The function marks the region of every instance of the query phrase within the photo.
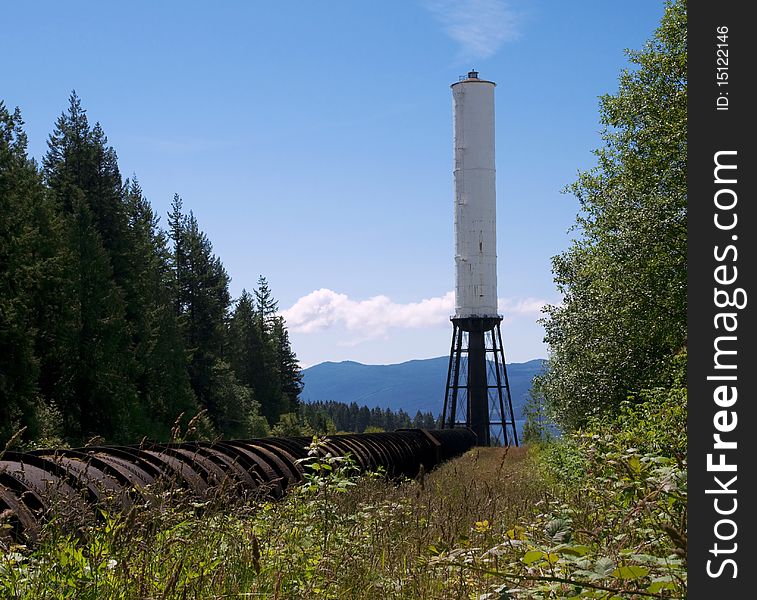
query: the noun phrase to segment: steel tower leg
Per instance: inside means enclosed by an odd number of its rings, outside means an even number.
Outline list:
[[[460,364],[461,362],[463,334],[462,330],[453,321],[453,334],[451,352],[447,380],[447,388],[445,394],[444,410],[442,416],[442,427],[451,429],[455,427],[457,416],[457,405],[459,389]]]
[[[496,332],[499,342],[499,350],[501,357],[503,367],[504,381],[504,389],[506,393],[507,403],[507,409],[510,419],[509,423],[512,428],[512,433],[515,447],[519,445],[514,412],[513,408],[504,352],[504,347],[502,343],[502,339],[500,323],[497,323],[496,328]],[[502,418],[503,424],[503,429],[506,433],[506,429],[508,422],[504,413]]]
[[[497,335],[499,328],[497,324],[497,328],[491,332],[492,340],[492,353],[495,366],[497,399],[500,416],[500,421],[502,429],[503,441],[504,446],[509,446],[509,442],[507,430],[507,414],[505,411],[502,382],[503,378],[500,369],[499,349],[501,349],[501,342],[498,346]],[[506,366],[503,360],[502,364],[502,368],[506,373]]]
[[[476,435],[480,446],[490,446],[490,428],[487,375],[487,367],[485,343],[485,334],[483,328],[472,328],[469,334],[468,357],[468,387],[469,409],[469,426]]]
[[[481,447],[492,444],[491,428],[502,426],[502,440],[505,445],[518,445],[518,440],[500,327],[501,317],[467,318],[452,317],[453,333],[442,417],[442,427],[448,429],[463,425],[473,430]],[[464,420],[458,418],[458,403],[460,389],[465,391],[466,410]],[[467,364],[464,383],[461,383],[461,363],[463,354],[467,354]],[[489,390],[496,390],[496,406],[490,407]],[[486,347],[487,334],[491,335],[491,348]],[[490,369],[490,359],[494,368]],[[493,357],[488,358],[489,351]],[[467,343],[464,343],[467,334]]]

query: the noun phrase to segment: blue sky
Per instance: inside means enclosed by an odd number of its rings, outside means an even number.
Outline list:
[[[627,65],[624,48],[640,48],[651,35],[663,12],[662,1],[552,0],[350,0],[185,2],[63,2],[51,1],[5,3],[0,44],[6,63],[0,82],[0,99],[22,109],[33,157],[42,158],[49,135],[73,88],[80,96],[92,122],[100,121],[117,152],[123,176],[135,174],[163,222],[174,193],[194,212],[232,278],[232,295],[254,287],[259,274],[266,275],[290,328],[294,348],[305,367],[330,359],[383,364],[447,354],[450,343],[453,277],[451,84],[472,67],[496,84],[499,292],[505,350],[509,362],[547,356],[538,307],[561,301],[550,275],[550,258],[568,246],[578,203],[560,190],[594,162],[591,150],[599,146],[598,96],[616,91],[619,71]]]

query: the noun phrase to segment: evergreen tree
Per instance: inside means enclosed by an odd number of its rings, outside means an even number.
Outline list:
[[[252,296],[244,289],[237,302],[230,320],[229,331],[228,354],[231,367],[241,384],[247,387],[255,401],[255,409],[261,413],[261,417],[269,423],[276,422],[261,406],[259,398],[267,398],[268,391],[271,386],[270,374],[266,367],[264,344]]]
[[[435,429],[440,426],[437,420],[431,412],[428,412],[424,414],[423,424],[423,428],[428,429]]]
[[[199,411],[188,377],[188,363],[174,307],[175,285],[166,235],[158,226],[158,220],[135,178],[125,182],[124,189],[128,219],[128,269],[132,276],[125,284],[126,303],[129,313],[135,368],[133,376],[140,402],[132,408],[132,419],[135,428],[141,435],[166,440],[178,416],[184,414],[185,422]]]
[[[357,432],[361,431],[359,428],[359,418],[360,408],[355,401],[349,404],[348,421],[348,425],[345,429],[348,431]],[[366,425],[367,421],[363,425],[363,429]]]
[[[187,252],[185,235],[183,230],[184,226],[183,202],[179,194],[174,194],[171,206],[171,210],[168,214],[168,236],[172,246],[169,259],[172,272],[174,308],[175,314],[183,325],[186,320],[186,314],[189,298],[187,287],[189,280]]]
[[[411,421],[409,416],[403,409],[399,409],[396,417],[394,423],[395,429],[404,428],[411,428]]]
[[[268,423],[260,414],[260,404],[255,400],[251,389],[241,384],[228,364],[221,360],[216,360],[213,365],[212,378],[212,391],[214,411],[210,416],[216,427],[226,438],[238,438],[265,437],[269,431]]]
[[[251,295],[244,289],[231,316],[229,331],[229,357],[235,372],[242,383],[250,387],[260,406],[261,413],[271,425],[276,424],[283,412],[282,408],[279,372],[276,363],[275,349],[270,337],[263,328],[259,313]]]
[[[228,333],[230,300],[228,275],[219,258],[213,254],[211,242],[200,229],[197,220],[191,212],[183,215],[181,198],[175,196],[169,219],[169,234],[173,243],[173,267],[177,297],[174,306],[181,326],[189,356],[189,376],[192,388],[201,407],[206,410],[209,418],[218,432],[228,437],[246,436],[251,430],[262,431],[266,426],[258,420],[258,407],[253,391],[242,383],[223,356],[226,352],[235,360],[234,344],[230,344]],[[242,368],[238,360],[236,366]],[[241,326],[241,320],[236,323]]]
[[[283,317],[277,316],[273,319],[271,335],[276,355],[276,362],[279,379],[281,399],[281,412],[296,412],[299,404],[299,396],[303,387],[301,370],[296,355],[293,351]]]
[[[136,391],[132,380],[133,358],[130,352],[130,335],[122,289],[118,285],[114,264],[118,269],[118,276],[122,281],[127,276],[126,257],[126,222],[121,195],[121,184],[113,151],[105,146],[106,140],[99,126],[91,131],[78,97],[72,94],[68,112],[61,115],[48,142],[49,150],[44,160],[45,179],[64,217],[72,260],[69,275],[73,320],[66,323],[70,328],[57,334],[66,336],[67,354],[50,360],[65,363],[52,369],[52,373],[63,372],[71,377],[64,390],[55,390],[56,381],[47,381],[46,391],[56,400],[64,416],[65,434],[75,439],[98,434],[112,441],[123,441],[133,435],[127,416],[129,408],[136,400]]]
[[[254,291],[255,299],[255,312],[257,325],[261,338],[261,343],[259,360],[262,370],[254,388],[256,395],[260,402],[262,411],[269,423],[273,424],[277,423],[281,415],[287,412],[281,389],[281,374],[279,369],[278,354],[273,334],[274,324],[277,308],[277,303],[273,298],[266,279],[261,275],[258,280],[258,288]]]
[[[272,330],[278,308],[278,304],[273,297],[268,285],[267,279],[261,275],[257,281],[258,286],[255,292],[256,308],[260,329],[264,337],[270,335]]]
[[[0,446],[19,429],[26,427],[25,437],[29,439],[41,435],[53,435],[59,432],[45,430],[38,418],[38,412],[45,407],[56,410],[41,394],[39,387],[40,363],[38,349],[48,338],[55,321],[47,322],[40,312],[40,303],[59,297],[61,276],[60,258],[65,252],[62,241],[61,223],[56,217],[35,164],[27,157],[27,141],[19,109],[11,114],[0,101]]]
[[[56,192],[64,212],[76,213],[74,204],[80,196],[91,212],[94,228],[98,233],[109,260],[116,286],[123,286],[125,280],[132,276],[129,269],[127,219],[126,207],[122,194],[122,181],[118,167],[115,150],[107,145],[107,138],[99,122],[90,128],[86,114],[76,93],[71,92],[68,111],[59,117],[54,131],[48,141],[48,151],[43,161],[47,184]]]
[[[435,420],[431,412],[423,413],[418,411],[412,421],[407,413],[402,408],[395,412],[390,409],[360,407],[354,402],[349,404],[333,401],[318,401],[301,404],[300,410],[303,420],[309,424],[314,431],[329,433],[337,431],[352,432],[360,432],[369,430],[378,431],[392,431],[396,429],[413,427],[435,429]]]
[[[367,427],[371,424],[371,411],[368,407],[364,406],[357,411],[355,427],[355,431],[359,433],[364,432]]]
[[[263,340],[252,296],[243,288],[241,295],[237,301],[229,323],[229,361],[235,373],[241,382],[251,388],[258,396],[265,389],[266,373],[263,357]]]
[[[64,413],[69,424],[69,436],[84,439],[98,435],[110,441],[127,441],[137,435],[128,419],[130,408],[136,401],[136,389],[130,376],[133,371],[129,346],[129,332],[125,317],[125,306],[120,289],[114,283],[108,255],[94,226],[94,219],[83,197],[72,201],[72,207],[75,212],[71,217],[70,240],[77,272],[74,285],[78,315],[73,358],[72,404]]]
[[[0,102],[0,441],[26,426],[26,439],[62,437],[74,444],[96,435],[110,442],[133,442],[145,436],[166,439],[179,414],[186,421],[204,408],[210,421],[202,426],[229,437],[263,436],[268,432],[268,421],[275,423],[284,415],[298,415],[301,374],[287,331],[265,279],[261,276],[254,297],[245,291],[230,316],[229,276],[192,213],[183,214],[181,199],[176,195],[168,218],[169,234],[163,232],[136,179],[122,181],[116,155],[99,123],[92,128],[75,92],[50,137],[41,172],[28,156],[19,110],[12,114]],[[330,430],[335,426],[327,415],[323,424]]]
[[[258,286],[255,292],[254,311],[260,338],[259,356],[253,359],[260,374],[251,383],[256,396],[260,401],[263,414],[271,424],[276,423],[282,414],[290,412],[297,412],[300,392],[302,388],[302,376],[296,356],[293,352],[283,318],[277,315],[277,302],[274,298],[265,277],[261,275],[258,280]]]
[[[386,431],[391,424],[389,421],[391,417],[391,412],[389,409],[385,410],[379,407],[373,407],[370,411],[370,415],[365,426],[366,427],[375,426],[373,427],[378,427]]]
[[[189,355],[189,372],[191,385],[202,407],[206,409],[212,421],[219,413],[213,393],[213,366],[222,356],[225,326],[230,299],[228,288],[229,278],[219,259],[212,252],[212,246],[206,235],[201,231],[193,214],[185,215],[181,213],[181,199],[177,196],[174,201],[169,219],[171,238],[173,242],[173,261],[176,295],[175,307]]]

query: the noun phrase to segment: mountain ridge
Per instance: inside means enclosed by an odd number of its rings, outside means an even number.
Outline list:
[[[354,361],[325,361],[303,370],[304,387],[300,397],[305,402],[326,401],[331,400],[373,407],[390,408],[394,410],[402,409],[413,417],[418,410],[438,415],[442,411],[449,359],[448,355],[426,359],[414,359],[400,363],[381,365],[370,365]],[[522,408],[527,399],[533,376],[542,371],[546,360],[538,358],[520,363],[507,363],[508,377],[516,420],[522,420]]]

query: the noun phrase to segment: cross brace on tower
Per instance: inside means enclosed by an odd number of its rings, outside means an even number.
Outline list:
[[[442,428],[469,427],[477,435],[479,446],[500,445],[518,445],[518,440],[500,326],[503,317],[452,317],[453,331],[442,420]]]

